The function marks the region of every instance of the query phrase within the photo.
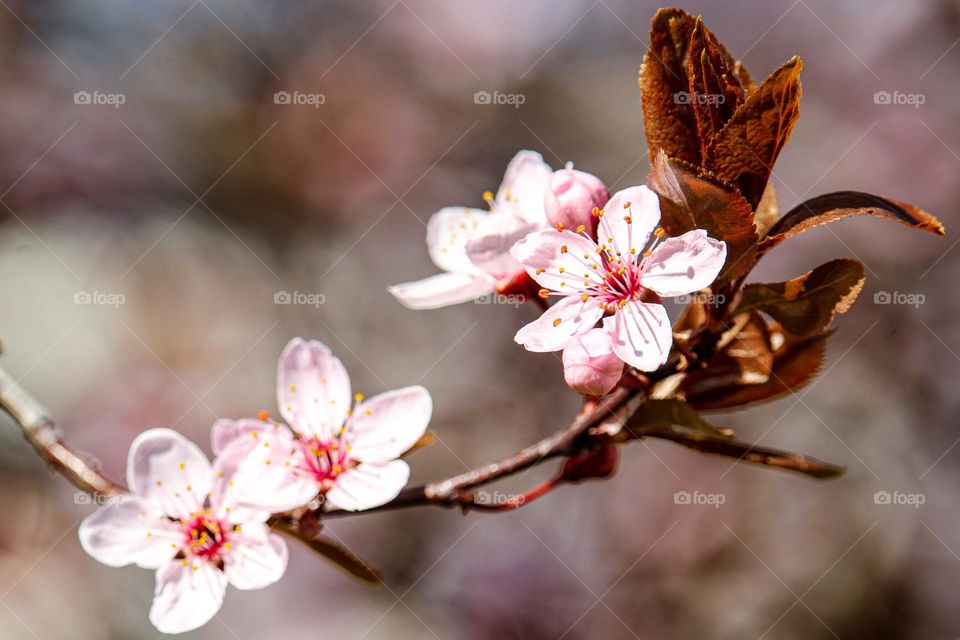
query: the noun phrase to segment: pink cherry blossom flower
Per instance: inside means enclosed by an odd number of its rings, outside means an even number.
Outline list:
[[[597,328],[575,337],[565,347],[562,358],[565,380],[570,387],[579,393],[590,396],[602,396],[609,392],[621,379],[624,366],[623,361],[614,353],[611,336],[604,330]]]
[[[151,622],[164,634],[180,633],[200,627],[214,617],[221,606],[228,583],[239,589],[258,589],[274,583],[284,574],[288,558],[286,544],[265,525],[269,513],[240,508],[244,487],[234,480],[244,453],[238,447],[224,451],[212,465],[196,445],[170,429],[151,429],[137,436],[130,449],[127,466],[127,480],[131,493],[115,497],[80,524],[79,536],[83,549],[98,561],[116,567],[132,564],[157,571],[154,601],[149,614]]]
[[[644,185],[617,192],[600,212],[597,242],[584,233],[550,229],[533,232],[513,247],[511,253],[545,290],[541,293],[562,296],[539,319],[522,328],[514,339],[531,351],[545,352],[563,349],[573,337],[588,332],[603,317],[603,327],[613,338],[613,351],[624,362],[641,370],[654,370],[667,360],[672,343],[671,324],[660,298],[685,295],[709,286],[722,268],[726,255],[726,243],[708,237],[705,231],[696,229],[677,237],[663,239],[663,232],[657,228],[660,218],[659,203],[656,195]],[[651,235],[654,242],[647,248]]]
[[[508,285],[518,276],[524,276],[524,269],[509,253],[511,246],[530,232],[546,227],[548,223],[544,209],[544,195],[552,170],[535,151],[519,151],[509,164],[502,183],[495,197],[489,193],[484,195],[490,205],[490,212],[464,207],[447,207],[432,215],[427,227],[427,244],[431,259],[444,273],[421,280],[392,286],[388,289],[403,305],[413,309],[431,309],[464,302],[498,291],[498,285]]]
[[[549,224],[555,228],[575,230],[582,226],[590,231],[594,238],[598,222],[598,218],[592,214],[593,209],[603,207],[610,197],[610,192],[601,180],[594,175],[573,169],[562,169],[553,173],[546,191],[544,204]]]
[[[220,451],[239,444],[248,448],[249,452],[241,472],[245,486],[254,485],[255,489],[243,493],[246,507],[277,512],[301,507],[320,494],[327,508],[361,510],[381,505],[396,497],[409,478],[409,465],[398,458],[418,441],[427,428],[432,412],[432,400],[428,391],[419,385],[386,392],[366,400],[359,394],[352,399],[350,380],[342,363],[320,342],[296,338],[287,345],[279,360],[277,394],[280,413],[286,425],[259,419],[217,421],[212,434],[214,451]]]

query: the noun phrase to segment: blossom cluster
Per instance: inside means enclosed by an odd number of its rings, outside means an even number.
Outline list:
[[[634,186],[612,194],[597,176],[570,168],[553,171],[536,151],[520,151],[509,164],[497,194],[485,193],[490,212],[462,207],[443,208],[428,222],[427,243],[430,257],[445,272],[419,281],[400,284],[389,289],[402,304],[414,309],[430,309],[463,302],[495,292],[508,293],[533,289],[542,300],[557,296],[559,300],[516,334],[516,341],[532,352],[563,351],[564,376],[570,386],[584,395],[602,396],[620,381],[625,364],[643,371],[654,371],[668,359],[672,343],[672,328],[661,298],[685,296],[710,286],[726,261],[726,244],[698,228],[668,239],[660,224],[660,207],[657,195],[645,186]]]
[[[287,545],[267,526],[271,514],[312,506],[355,511],[379,506],[395,498],[409,478],[409,466],[398,458],[424,435],[432,413],[432,398],[424,387],[412,386],[364,399],[362,394],[351,395],[351,383],[343,364],[320,342],[296,339],[289,343],[278,362],[277,401],[283,422],[273,421],[264,411],[257,419],[219,420],[212,429],[212,446],[217,458],[211,463],[198,446],[173,430],[159,428],[140,433],[129,450],[126,474],[130,493],[118,496],[83,521],[79,533],[82,547],[99,562],[116,567],[132,564],[156,571],[156,588],[149,620],[164,634],[180,633],[194,629],[213,619],[220,607],[228,584],[243,590],[263,588],[277,581],[287,569]]]
[[[258,589],[276,582],[284,574],[289,556],[284,541],[269,530],[273,514],[336,509],[359,512],[394,500],[409,479],[409,466],[399,458],[423,437],[432,413],[432,396],[420,385],[389,391],[368,399],[353,393],[345,367],[323,343],[294,338],[280,356],[277,377],[278,422],[265,411],[256,418],[217,421],[212,428],[212,464],[196,445],[171,429],[149,429],[132,442],[127,465],[128,494],[120,495],[83,521],[79,534],[84,550],[108,566],[134,565],[156,570],[156,588],[149,619],[164,634],[187,632],[208,622],[220,609],[228,584],[240,589]],[[532,352],[563,351],[564,375],[570,387],[587,396],[603,396],[620,381],[625,365],[651,371],[665,362],[672,346],[672,329],[660,297],[687,295],[711,285],[725,262],[726,244],[697,229],[673,238],[664,237],[657,195],[642,185],[611,194],[599,177],[570,168],[553,171],[535,151],[521,151],[510,163],[499,192],[484,194],[491,211],[445,207],[431,218],[426,239],[431,258],[445,273],[390,288],[408,308],[434,308],[493,294],[525,295],[534,291],[545,310],[540,318],[519,329],[515,340]]]

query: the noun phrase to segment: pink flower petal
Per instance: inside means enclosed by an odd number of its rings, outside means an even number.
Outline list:
[[[414,444],[425,432],[432,413],[432,400],[428,391],[420,385],[386,392],[361,403],[356,409],[349,423],[348,430],[351,449],[350,455],[357,460],[370,463],[387,462],[397,458]]]
[[[297,432],[327,440],[333,437],[343,424],[351,405],[351,389],[349,377],[343,365],[322,342],[293,338],[279,357],[277,397],[280,412],[285,421]]]
[[[405,307],[416,310],[434,309],[470,301],[481,296],[492,293],[495,289],[495,281],[487,275],[479,276],[468,273],[442,273],[422,280],[404,283],[388,287],[388,291]]]
[[[562,299],[543,313],[540,318],[520,329],[515,337],[515,341],[530,351],[539,352],[557,351],[563,348],[572,337],[590,330],[604,313],[598,302],[591,300],[583,303],[578,296],[569,296]]]
[[[201,509],[211,486],[211,466],[206,457],[198,447],[178,433],[169,429],[150,429],[140,434],[133,442],[128,455],[127,472],[127,481],[132,493],[143,498],[170,516],[185,517]]]
[[[409,477],[409,466],[402,459],[384,463],[364,463],[345,472],[338,476],[335,485],[326,495],[326,505],[330,508],[337,508],[353,511],[362,510],[379,506],[395,498],[405,485]]]
[[[264,422],[258,419],[243,419],[237,420],[221,419],[216,421],[211,430],[211,441],[213,453],[218,454],[229,445],[232,441],[254,433],[274,432],[278,426],[273,423]]]
[[[175,524],[154,510],[153,506],[142,498],[130,495],[121,495],[110,499],[108,503],[83,520],[79,529],[80,543],[84,550],[96,560],[109,566],[116,567],[134,564],[143,568],[154,569],[161,567],[172,559],[176,552],[170,545],[183,543],[183,533]]]
[[[598,286],[603,283],[596,245],[592,240],[571,231],[558,231],[554,229],[545,229],[528,235],[511,249],[512,256],[523,264],[529,275],[542,286],[551,290],[571,294],[578,293],[587,286]],[[591,268],[596,263],[597,269]]]
[[[623,361],[613,352],[612,339],[605,329],[596,328],[572,339],[563,351],[564,378],[568,385],[577,392],[585,395],[602,396],[609,392],[621,379],[624,366]]]
[[[603,326],[613,338],[613,351],[626,363],[643,371],[654,371],[667,360],[672,343],[672,328],[665,309],[659,304],[632,301],[618,308],[616,314],[604,319]]]
[[[245,525],[239,535],[234,538],[235,542],[232,546],[225,560],[224,572],[230,584],[238,589],[245,590],[259,589],[274,583],[280,579],[286,570],[288,562],[288,550],[284,541],[277,536],[269,533],[269,528],[264,525]]]
[[[235,523],[244,520],[265,520],[269,514],[293,509],[303,506],[317,495],[319,489],[314,478],[300,470],[303,456],[300,446],[283,426],[274,429],[248,433],[230,442],[220,453],[214,463],[214,482],[210,498],[211,508],[218,517],[224,517]]]
[[[447,207],[432,215],[427,226],[427,244],[429,253],[434,263],[443,271],[463,273],[477,273],[480,271],[473,265],[466,252],[467,242],[474,236],[480,224],[490,216],[485,211],[463,207]]]
[[[656,246],[650,256],[646,259],[641,280],[642,285],[653,290],[662,296],[668,297],[688,294],[705,288],[712,284],[723,267],[726,257],[726,246],[724,242],[711,238],[703,229],[695,229],[677,237],[667,239]]]
[[[494,276],[500,277],[522,271],[523,267],[510,254],[511,247],[529,233],[536,230],[539,226],[522,218],[509,215],[491,214],[481,223],[474,236],[466,245],[466,252],[473,265]]]
[[[162,633],[167,634],[181,633],[195,629],[209,622],[221,607],[227,584],[227,579],[224,573],[206,561],[195,559],[191,561],[174,560],[157,571],[155,594],[149,616],[152,624]]]
[[[545,226],[547,222],[544,207],[544,196],[553,169],[543,161],[542,155],[533,151],[523,150],[518,152],[508,165],[501,185],[496,195],[495,212],[509,214],[526,220],[539,226]]]
[[[614,194],[604,207],[598,230],[598,244],[610,246],[625,256],[633,252],[638,256],[643,252],[653,231],[658,225],[660,218],[659,201],[657,195],[644,185],[622,190]]]

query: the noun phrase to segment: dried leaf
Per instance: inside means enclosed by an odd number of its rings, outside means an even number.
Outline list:
[[[650,34],[650,44],[641,67],[639,79],[646,136],[651,158],[663,149],[668,155],[682,159],[695,165],[700,164],[701,156],[694,113],[689,100],[678,99],[684,94],[689,94],[687,67],[688,46],[696,21],[692,16],[679,9],[660,9],[654,16]]]
[[[744,97],[744,92],[734,71],[735,61],[698,17],[690,39],[688,61],[689,94],[696,122],[701,151],[701,157],[705,157],[710,143],[742,102]]]
[[[765,448],[734,440],[732,431],[715,427],[706,422],[690,405],[679,399],[649,400],[641,405],[627,422],[628,431],[635,437],[652,437],[669,440],[699,451],[732,457],[749,462],[802,473],[820,479],[837,477],[845,472],[844,468],[801,455]]]
[[[799,115],[799,104],[801,93],[799,75],[803,65],[799,58],[795,57],[777,70],[756,89],[749,93],[745,101],[736,111],[714,140],[705,159],[704,166],[724,181],[736,185],[751,207],[756,207],[761,198],[778,155],[786,142]]]
[[[757,385],[735,385],[704,392],[693,389],[685,390],[684,396],[689,404],[699,411],[708,411],[734,409],[749,404],[773,400],[800,389],[812,380],[819,372],[826,356],[826,339],[833,334],[829,332],[806,338],[798,338],[786,333],[776,324],[769,328],[772,343],[776,345],[772,372],[767,382]]]
[[[761,242],[759,250],[761,255],[784,240],[811,228],[849,216],[860,215],[873,215],[943,236],[944,228],[938,219],[921,209],[909,204],[867,193],[851,191],[841,191],[821,195],[799,204],[782,217],[768,232]]]
[[[776,191],[772,183],[768,183],[758,204],[755,211],[754,220],[758,236],[762,238],[766,235],[769,230],[779,219],[779,203]]]
[[[651,436],[669,440],[698,451],[739,459],[743,461],[800,473],[818,479],[832,479],[843,475],[847,471],[844,467],[825,462],[812,457],[758,446],[735,440],[713,438],[698,431],[674,428]]]
[[[675,236],[696,228],[705,229],[710,236],[725,241],[727,245],[726,263],[717,280],[720,283],[731,281],[748,272],[756,262],[757,237],[753,221],[753,213],[749,205],[735,188],[718,180],[707,172],[701,172],[680,160],[667,157],[662,151],[656,157],[648,179],[649,185],[660,197],[661,211],[661,223],[669,235]]]
[[[644,402],[638,408],[626,421],[626,429],[620,432],[624,436],[636,438],[655,434],[674,427],[680,427],[695,432],[699,432],[714,438],[732,438],[734,434],[730,429],[719,429],[711,425],[701,418],[689,404],[680,399],[650,399]]]
[[[324,536],[317,536],[309,539],[300,537],[297,538],[314,551],[336,564],[347,572],[360,580],[378,585],[382,583],[382,577],[379,571],[358,557],[345,547],[333,540]]]
[[[782,283],[755,283],[745,286],[735,312],[762,311],[773,317],[789,332],[798,336],[807,336],[821,331],[829,325],[836,313],[844,313],[857,297],[863,286],[865,279],[864,267],[859,261],[850,259],[837,259],[824,264],[801,276]]]
[[[771,345],[767,324],[759,314],[745,314],[739,317],[730,337],[723,336],[719,350],[709,361],[706,367],[689,372],[684,378],[679,389],[684,396],[698,397],[719,389],[724,389],[741,385],[753,385],[765,383],[770,377],[774,361],[774,351]]]
[[[405,458],[415,452],[431,445],[436,441],[436,437],[431,431],[427,431],[407,450],[401,454],[401,458]]]

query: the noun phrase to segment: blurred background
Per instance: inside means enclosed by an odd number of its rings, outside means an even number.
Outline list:
[[[106,473],[121,478],[127,447],[139,431],[169,425],[208,447],[213,420],[273,411],[275,361],[286,341],[296,335],[323,340],[345,361],[357,389],[370,394],[416,382],[434,393],[436,445],[412,457],[413,481],[437,480],[515,450],[563,426],[579,407],[553,355],[524,352],[511,337],[537,310],[472,303],[427,313],[405,310],[386,291],[387,285],[434,274],[424,246],[425,220],[442,205],[482,206],[481,192],[496,189],[508,161],[519,148],[537,149],[554,168],[572,161],[617,189],[644,182],[648,167],[636,78],[657,3],[629,0],[445,2],[438,0],[271,2],[209,0],[129,3],[3,0],[0,4],[0,332],[5,348],[1,365],[50,408],[74,444],[96,456]],[[371,638],[928,639],[960,636],[960,495],[957,491],[960,345],[956,200],[960,194],[960,2],[755,1],[687,2],[759,80],[795,53],[804,57],[802,115],[773,177],[784,211],[804,198],[843,188],[869,191],[916,203],[944,220],[946,240],[878,220],[854,219],[792,239],[765,259],[752,279],[782,281],[838,256],[863,259],[870,277],[858,304],[842,318],[820,381],[796,397],[712,419],[751,440],[845,464],[849,475],[827,484],[701,455],[661,441],[624,448],[620,473],[608,482],[565,488],[511,515],[470,514],[424,508],[333,521],[327,531],[385,572],[387,587],[370,589],[297,546],[285,580],[261,592],[230,591],[219,617],[190,638]],[[92,511],[62,478],[49,474],[8,421],[0,428],[0,638],[157,639],[147,620],[154,576],[138,568],[110,569],[85,556],[76,540],[77,523]],[[677,491],[724,496],[720,506],[674,503]],[[489,491],[526,488],[553,471],[547,466]],[[877,504],[876,492],[912,496],[923,505]],[[479,91],[515,96],[510,104],[477,104]]]

